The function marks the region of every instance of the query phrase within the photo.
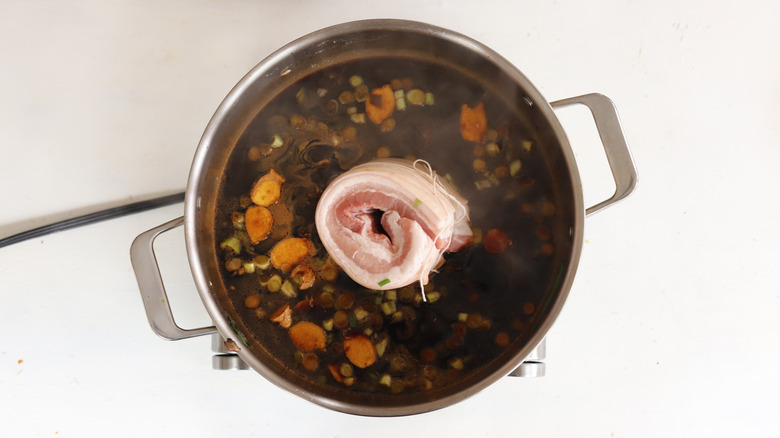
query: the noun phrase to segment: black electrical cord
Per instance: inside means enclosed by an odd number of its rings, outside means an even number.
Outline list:
[[[127,215],[182,202],[184,201],[184,192],[175,194],[138,202],[76,217],[26,231],[1,239],[0,240],[0,248],[31,239],[61,231]]]

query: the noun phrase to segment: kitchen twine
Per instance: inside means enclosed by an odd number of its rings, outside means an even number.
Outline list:
[[[421,159],[417,159],[413,162],[412,167],[428,178],[431,183],[434,197],[438,199],[440,193],[447,197],[456,208],[455,218],[449,227],[441,230],[435,237],[433,241],[433,246],[431,250],[428,254],[430,256],[431,252],[438,252],[437,256],[433,263],[421,271],[419,281],[422,297],[424,302],[428,302],[424,286],[427,275],[431,272],[436,272],[435,267],[441,260],[446,249],[452,240],[452,236],[454,233],[455,225],[463,219],[468,217],[468,212],[464,204],[454,196],[448,192],[446,188],[442,185],[437,174],[428,161]],[[440,249],[436,250],[438,240],[447,230],[449,233],[448,244]],[[427,169],[427,173],[423,170],[417,168],[418,163],[423,165]]]

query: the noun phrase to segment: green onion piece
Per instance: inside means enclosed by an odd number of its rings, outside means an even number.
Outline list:
[[[474,227],[472,228],[472,232],[474,243],[475,245],[481,243],[483,238],[483,233],[481,228],[479,227]]]
[[[282,138],[278,135],[274,135],[273,139],[270,146],[273,148],[278,148],[282,146],[283,146],[284,143]]]
[[[413,105],[420,106],[425,103],[425,95],[423,91],[419,89],[411,89],[406,95],[408,103]]]
[[[388,343],[388,338],[386,337],[379,342],[375,345],[375,349],[378,357],[382,357],[384,353]]]
[[[269,268],[270,264],[270,259],[268,256],[264,255],[257,255],[253,260],[254,265],[258,269],[264,270]]]
[[[360,124],[364,124],[366,119],[365,113],[354,113],[356,114],[351,114],[351,120],[355,123]]]
[[[413,204],[414,207],[417,207],[421,205],[422,203],[423,202],[419,199],[415,199],[414,203]]]
[[[385,291],[385,299],[389,301],[393,301],[397,300],[397,291],[395,290],[389,290]]]
[[[352,75],[349,79],[350,84],[354,87],[357,87],[363,84],[363,80],[361,76],[357,75]]]
[[[384,374],[380,377],[379,382],[379,384],[385,386],[389,387],[392,382],[392,379],[390,375],[388,374]]]
[[[434,105],[435,103],[434,97],[433,93],[429,92],[425,93],[425,105]]]
[[[322,321],[323,328],[327,331],[331,331],[333,328],[333,321],[332,317]]]
[[[278,275],[273,275],[265,284],[266,287],[268,291],[273,293],[278,292],[281,288],[282,284],[282,280],[280,276]]]
[[[297,294],[297,292],[295,287],[292,282],[288,281],[290,280],[285,280],[281,286],[280,290],[283,294],[289,298],[294,298]]]
[[[378,284],[380,287],[385,285],[389,283],[390,283],[390,279],[386,278],[379,282],[378,283]]]
[[[369,316],[369,312],[359,307],[354,310],[354,314],[357,321],[361,322],[365,321],[368,317]]]
[[[511,161],[509,168],[511,177],[512,176],[516,176],[519,172],[522,166],[522,162],[520,160],[516,160],[512,162]]]
[[[427,297],[429,303],[434,303],[439,300],[441,296],[439,292],[435,291],[433,292],[426,293],[426,297]]]
[[[397,310],[396,306],[395,301],[386,301],[381,304],[380,307],[384,314],[388,316],[396,312]]]
[[[486,189],[491,187],[491,183],[489,180],[485,179],[483,180],[477,181],[476,180],[475,185],[478,190]]]
[[[396,99],[396,104],[395,108],[400,111],[403,110],[405,110],[406,106],[406,102],[404,98],[402,97]]]
[[[221,243],[220,246],[222,248],[231,250],[238,255],[241,251],[241,243],[239,239],[234,236],[231,236]]]
[[[521,142],[522,147],[528,152],[532,149],[533,143],[531,140],[525,140]]]
[[[255,265],[253,262],[246,262],[242,264],[244,265],[243,266],[245,273],[249,274],[253,274],[255,271],[256,266]]]

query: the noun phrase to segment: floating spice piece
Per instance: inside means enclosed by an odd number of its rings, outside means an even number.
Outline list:
[[[244,221],[247,232],[253,244],[256,244],[265,239],[270,232],[273,226],[273,217],[270,211],[266,207],[260,206],[249,206],[244,216],[245,220]]]
[[[245,299],[244,303],[246,307],[250,309],[254,309],[258,307],[260,305],[261,299],[259,294],[249,294]]]
[[[338,100],[332,99],[325,103],[325,112],[329,115],[334,115],[338,112],[339,106]]]
[[[389,85],[384,85],[383,87],[372,90],[366,101],[366,113],[371,121],[376,124],[379,125],[393,113],[394,107],[394,96],[393,91]]]
[[[487,121],[483,103],[480,102],[474,109],[465,104],[462,105],[461,110],[460,124],[462,137],[467,141],[476,142],[481,142],[487,129]]]
[[[291,275],[294,279],[297,278],[299,279],[299,289],[304,290],[311,288],[315,284],[316,276],[313,269],[308,265],[304,264],[300,264],[293,269]]]
[[[341,104],[348,104],[354,102],[355,98],[354,93],[351,91],[345,91],[340,94],[338,99]]]
[[[308,321],[301,321],[291,327],[290,326],[289,335],[294,345],[299,349],[303,351],[324,350],[326,345],[326,334],[324,329],[318,325]]]
[[[279,324],[282,328],[289,328],[292,324],[292,312],[289,304],[285,304],[275,311],[269,318],[272,321]]]
[[[384,133],[387,133],[391,131],[395,128],[396,124],[395,118],[389,117],[383,121],[380,126],[380,131]]]
[[[492,229],[483,237],[483,246],[488,253],[495,254],[500,254],[504,252],[508,246],[512,243],[505,232],[499,229]]]

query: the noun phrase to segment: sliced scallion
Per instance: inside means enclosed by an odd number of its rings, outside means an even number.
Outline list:
[[[377,283],[380,287],[385,285],[389,283],[390,283],[390,279],[386,278]]]
[[[415,199],[414,203],[413,204],[414,207],[417,207],[421,205],[422,203],[423,202],[419,199]]]
[[[239,239],[234,236],[231,236],[222,242],[220,245],[221,248],[228,249],[232,250],[235,254],[239,254],[241,251],[241,243]]]
[[[280,290],[283,294],[289,298],[293,298],[297,295],[297,291],[295,287],[291,281],[287,280],[285,280],[281,286]]]

